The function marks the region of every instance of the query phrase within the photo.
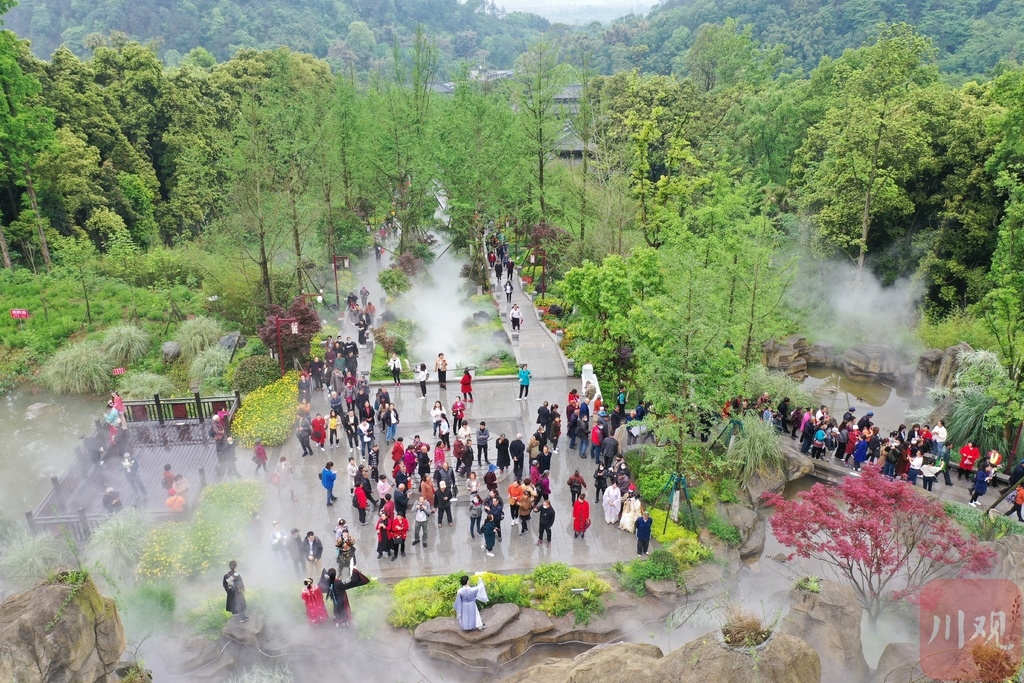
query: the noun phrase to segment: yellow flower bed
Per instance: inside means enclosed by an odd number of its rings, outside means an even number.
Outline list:
[[[289,372],[281,380],[257,389],[249,393],[232,421],[231,428],[232,434],[242,447],[251,448],[259,437],[267,447],[281,445],[290,435],[295,422],[298,399],[298,372]]]
[[[144,581],[156,581],[201,575],[215,567],[223,566],[244,550],[245,528],[262,507],[265,491],[262,483],[255,481],[240,481],[209,486],[203,491],[192,519],[187,522],[172,522],[160,525],[151,530],[140,559],[139,576]]]

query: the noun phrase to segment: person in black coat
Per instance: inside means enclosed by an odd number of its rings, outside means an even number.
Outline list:
[[[550,506],[550,501],[545,500],[539,509],[539,514],[538,518],[539,522],[538,540],[537,545],[541,545],[544,539],[545,533],[547,537],[546,545],[550,546],[551,542],[551,532],[555,519],[555,510]]]
[[[516,479],[521,479],[523,474],[523,470],[526,447],[522,439],[522,434],[517,434],[516,439],[510,442],[509,447],[509,451],[512,462],[513,474]]]
[[[442,525],[442,518],[447,515],[449,527],[453,525],[451,510],[451,505],[452,493],[445,480],[440,481],[434,497],[434,506],[437,511],[439,529]]]
[[[509,468],[511,463],[510,454],[510,442],[502,432],[495,442],[496,452],[497,452],[496,465],[502,473]]]
[[[395,514],[398,516],[406,516],[409,500],[406,491],[406,485],[404,483],[398,484],[392,499],[395,509]]]
[[[226,593],[226,610],[234,615],[240,616],[240,621],[243,622],[249,621],[246,612],[245,587],[241,575],[236,571],[237,567],[237,562],[233,560],[229,562],[229,572],[224,575],[222,583],[224,589]]]

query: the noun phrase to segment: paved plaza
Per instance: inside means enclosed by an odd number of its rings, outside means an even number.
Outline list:
[[[494,557],[486,557],[479,534],[474,541],[469,535],[468,496],[459,477],[460,493],[452,511],[454,525],[440,527],[431,519],[427,548],[412,545],[412,532],[407,542],[406,557],[376,559],[375,515],[368,509],[367,526],[359,526],[357,511],[351,504],[346,466],[349,456],[359,458],[358,452],[350,453],[347,446],[304,458],[294,437],[278,449],[271,449],[271,463],[284,454],[294,463],[296,502],[291,502],[286,491],[278,498],[271,487],[262,520],[269,538],[271,520],[278,520],[283,527],[314,531],[329,546],[338,517],[346,519],[357,541],[357,562],[361,570],[383,580],[466,571],[526,572],[542,562],[562,561],[577,567],[600,567],[637,556],[635,538],[623,530],[605,524],[600,502],[591,500],[592,527],[584,539],[573,539],[570,497],[567,481],[577,467],[586,480],[588,500],[593,497],[593,474],[597,463],[568,450],[568,437],[563,435],[551,466],[551,503],[557,514],[550,547],[536,545],[537,517],[531,518],[529,535],[519,536],[519,528],[510,526],[507,501],[502,525],[503,541],[495,544]],[[466,418],[474,429],[483,420],[491,433],[490,460],[497,460],[493,440],[503,433],[511,442],[520,433],[526,442],[536,428],[537,410],[545,400],[559,405],[563,414],[569,388],[581,389],[579,378],[566,377],[564,361],[554,340],[535,317],[529,298],[521,291],[517,280],[513,299],[524,311],[523,327],[514,349],[518,361],[528,363],[534,374],[529,397],[519,402],[517,378],[479,378],[474,380],[474,402],[467,403]],[[417,434],[432,445],[430,412],[436,399],[448,410],[458,395],[460,373],[449,371],[447,391],[440,388],[432,372],[426,399],[421,399],[417,383],[410,381],[398,389],[385,382],[401,416],[397,434],[409,441]],[[335,491],[339,500],[329,508],[317,475],[329,459],[335,463],[339,476]],[[381,301],[376,279],[377,265],[370,261],[357,279],[357,287],[365,283],[375,301]],[[313,412],[329,413],[325,393],[313,397]],[[390,468],[390,449],[377,434],[382,453],[382,472]],[[510,469],[497,485],[504,503],[512,477]],[[369,348],[360,355],[360,370],[369,371]],[[325,567],[334,556],[333,548],[325,547]],[[342,335],[356,335],[350,324],[344,323]],[[480,480],[487,471],[486,465],[473,468]],[[372,384],[372,396],[380,383]],[[239,456],[240,466],[248,460]],[[510,335],[509,321],[503,321]]]

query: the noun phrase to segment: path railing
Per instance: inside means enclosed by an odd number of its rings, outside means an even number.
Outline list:
[[[197,421],[201,424],[223,410],[227,410],[231,419],[241,404],[240,394],[237,390],[233,396],[211,396],[203,397],[198,393],[194,393],[192,398],[162,398],[156,393],[151,400],[133,401],[125,401],[125,418],[128,423],[147,422],[156,422],[162,426],[166,422]]]

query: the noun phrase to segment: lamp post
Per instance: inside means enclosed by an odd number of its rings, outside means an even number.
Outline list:
[[[281,329],[282,324],[289,325],[289,330],[291,334],[299,334],[298,321],[294,318],[275,317],[275,323],[280,365],[281,376],[285,375]]]
[[[308,299],[315,298],[318,304],[323,304],[323,289],[320,289],[319,293],[312,293],[300,294],[299,297],[304,301],[302,302],[308,305]]]

